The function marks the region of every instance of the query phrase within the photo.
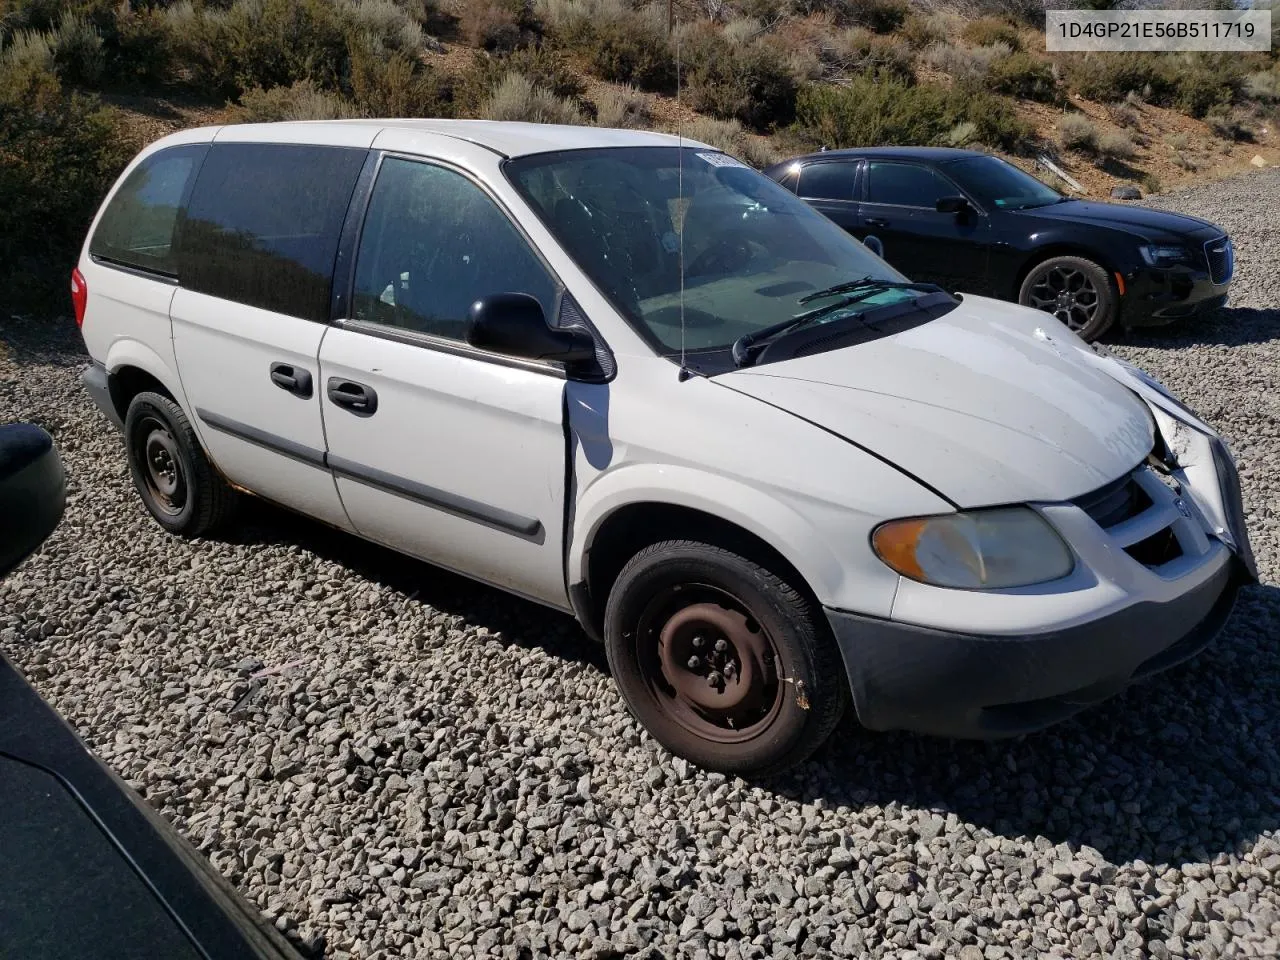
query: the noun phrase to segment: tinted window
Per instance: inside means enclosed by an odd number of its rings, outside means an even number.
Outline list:
[[[956,188],[944,179],[925,167],[910,164],[896,163],[870,162],[868,166],[868,202],[934,208],[937,199],[958,194]]]
[[[946,165],[947,173],[988,207],[1019,209],[1042,206],[1061,201],[1063,196],[1031,175],[996,157],[982,156],[952,162]]]
[[[114,195],[100,220],[90,244],[91,255],[114,262],[171,275],[176,274],[173,247],[175,228],[184,197],[206,151],[208,145],[193,145],[165,149],[150,156],[132,171]]]
[[[856,164],[851,162],[824,162],[807,165],[801,172],[798,194],[803,198],[813,199],[853,200],[853,186]]]
[[[367,154],[365,150],[291,145],[217,144],[211,148],[199,175],[181,226],[179,266],[182,285],[202,293],[305,319],[323,321],[328,319],[331,276],[340,232],[354,184]]]
[[[505,292],[527,293],[539,299],[547,316],[552,317],[558,285],[505,214],[477,185],[458,173],[431,164],[388,158],[381,166],[363,228],[356,265],[355,318],[454,339],[464,339],[470,305],[482,296]]]

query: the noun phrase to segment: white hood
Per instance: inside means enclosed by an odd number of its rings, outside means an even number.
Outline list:
[[[902,333],[838,350],[737,371],[716,378],[726,386],[796,414],[881,456],[965,507],[1032,501],[1061,501],[1087,493],[1123,475],[1145,457],[1154,443],[1152,419],[1143,402],[1092,360],[1089,348],[1051,317],[1026,308],[981,297],[967,296],[951,314]]]

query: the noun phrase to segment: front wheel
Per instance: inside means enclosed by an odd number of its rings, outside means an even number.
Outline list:
[[[1079,256],[1061,256],[1048,259],[1032,268],[1022,283],[1019,294],[1019,303],[1051,314],[1084,340],[1091,341],[1101,336],[1113,323],[1118,315],[1119,297],[1115,281],[1106,270],[1094,261]]]
[[[610,667],[630,710],[665,748],[708,769],[739,775],[761,775],[779,772],[803,761],[826,739],[844,712],[849,693],[840,657],[820,612],[791,584],[768,569],[725,549],[692,541],[666,541],[641,550],[622,570],[607,600],[604,635]]]

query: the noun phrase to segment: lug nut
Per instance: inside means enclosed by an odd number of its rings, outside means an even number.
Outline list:
[[[723,668],[722,673],[726,679],[732,679],[736,673],[736,669],[733,663],[729,662]]]
[[[723,679],[719,671],[712,671],[707,678],[709,686],[714,687],[720,687],[723,683]]]
[[[727,642],[724,638],[720,638],[715,643],[714,648],[717,653],[724,653],[728,648]]]
[[[700,657],[696,656],[693,656],[688,659],[687,665],[690,670],[698,670],[702,665],[702,661]]]
[[[699,634],[692,637],[692,644],[695,649],[701,649],[704,647],[706,640],[704,636]]]

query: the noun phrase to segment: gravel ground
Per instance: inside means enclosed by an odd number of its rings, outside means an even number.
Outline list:
[[[1221,319],[1120,342],[1114,349],[1163,378],[1226,433],[1241,461],[1251,526],[1265,584],[1248,590],[1214,651],[1042,735],[994,745],[862,733],[849,721],[819,756],[788,777],[755,784],[698,771],[664,754],[626,713],[598,650],[565,618],[266,507],[254,507],[231,538],[190,543],[167,537],[145,514],[130,486],[119,442],[80,393],[78,341],[13,322],[0,338],[0,421],[31,419],[53,430],[68,466],[72,491],[65,523],[41,553],[0,587],[0,645],[91,744],[300,945],[325,957],[620,956],[958,956],[968,960],[1040,956],[1275,956],[1280,950],[1280,714],[1277,710],[1280,552],[1280,283],[1272,262],[1280,241],[1280,175],[1271,171],[1161,199],[1161,204],[1209,216],[1232,230],[1241,260],[1232,306]]]

